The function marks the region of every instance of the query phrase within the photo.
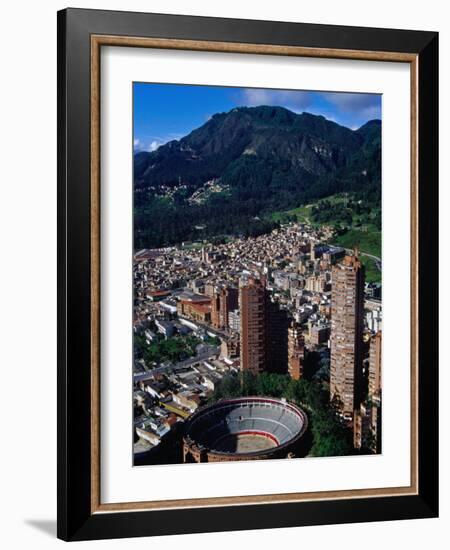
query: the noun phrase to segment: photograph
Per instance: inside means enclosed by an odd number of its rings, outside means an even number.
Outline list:
[[[316,90],[252,88],[158,83],[134,81],[132,85],[133,135],[129,138],[133,153],[133,353],[129,365],[132,388],[133,423],[131,445],[134,466],[274,459],[305,459],[382,454],[382,94]]]
[[[60,550],[63,543],[83,542],[83,550],[130,550],[144,544],[155,550],[295,550],[305,547],[330,550],[422,549],[450,538],[450,437],[439,437],[450,426],[450,410],[442,396],[450,385],[450,369],[441,367],[450,325],[449,258],[446,235],[450,235],[450,164],[442,153],[450,150],[450,134],[440,120],[450,120],[450,36],[445,2],[407,7],[385,0],[370,6],[358,0],[312,2],[249,2],[80,0],[70,8],[60,0],[41,3],[27,1],[3,6],[2,169],[2,356],[2,452],[3,549]]]
[[[419,20],[398,27],[371,13],[363,27],[354,19],[338,19],[343,7],[334,7],[327,24],[318,17],[277,21],[239,11],[239,17],[136,12],[67,8],[58,12],[57,184],[58,458],[57,536],[63,540],[89,540],[310,527],[378,522],[437,517],[439,512],[438,471],[438,33]]]

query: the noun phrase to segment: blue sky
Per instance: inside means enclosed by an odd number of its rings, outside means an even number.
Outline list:
[[[183,137],[196,128],[202,125],[215,113],[228,111],[239,106],[277,105],[285,107],[297,113],[306,112],[322,115],[342,125],[355,129],[372,119],[381,117],[381,95],[334,92],[298,91],[263,89],[183,85],[171,84],[133,83],[134,103],[134,151],[150,151],[169,141]]]

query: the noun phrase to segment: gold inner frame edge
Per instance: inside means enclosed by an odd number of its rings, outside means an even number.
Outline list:
[[[91,476],[91,513],[191,508],[331,500],[413,495],[418,494],[418,282],[418,84],[418,55],[409,53],[289,46],[278,45],[136,37],[108,35],[91,35],[90,98],[90,134],[91,238],[90,242],[91,262]],[[100,230],[100,195],[101,191],[100,168],[100,51],[102,46],[133,47],[250,54],[400,62],[410,64],[410,89],[411,111],[410,119],[411,181],[410,201],[411,243],[411,433],[411,486],[384,488],[257,495],[145,501],[139,502],[101,503],[100,444]]]

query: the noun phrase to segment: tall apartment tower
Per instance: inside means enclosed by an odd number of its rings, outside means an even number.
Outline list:
[[[212,298],[212,313],[211,318],[213,327],[219,329],[227,329],[229,326],[229,312],[238,309],[238,288],[228,287],[228,286],[215,291]]]
[[[215,289],[212,295],[211,300],[211,322],[213,327],[217,329],[220,328],[220,296],[217,290]]]
[[[341,413],[349,420],[353,419],[354,411],[360,408],[362,383],[364,292],[364,267],[356,255],[352,256],[347,255],[341,263],[335,265],[332,270],[331,321],[330,400],[337,399]]]
[[[292,379],[298,380],[303,377],[304,354],[304,337],[302,333],[302,330],[299,324],[293,321],[288,329],[288,372]]]
[[[241,343],[240,347],[241,369],[249,371],[253,374],[259,374],[265,370],[266,360],[266,320],[267,290],[259,279],[249,278],[240,288],[239,296],[240,318],[240,335]]]
[[[266,312],[266,350],[267,358],[265,371],[269,372],[283,374],[287,373],[288,359],[288,321],[287,312],[279,307],[279,304],[271,301],[267,293]]]
[[[278,304],[271,302],[269,293],[261,280],[254,278],[250,278],[240,286],[239,297],[240,319],[240,354],[242,370],[247,370],[254,374],[258,374],[262,372],[273,372],[284,373],[287,369],[287,316],[285,311],[280,309]]]
[[[234,310],[238,308],[238,289],[233,287],[226,287],[221,290],[220,295],[220,311],[219,315],[220,323],[220,328],[228,328],[229,324],[229,313]]]
[[[382,340],[382,334],[380,330],[370,339],[368,382],[368,394],[372,401],[378,404],[381,400],[381,372]]]

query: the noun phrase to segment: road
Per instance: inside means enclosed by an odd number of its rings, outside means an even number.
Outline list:
[[[200,354],[175,364],[176,365],[164,366],[156,367],[144,373],[133,373],[133,378],[134,382],[138,382],[146,379],[155,374],[161,374],[166,373],[169,371],[173,371],[180,370],[194,364],[211,358],[220,353],[220,347],[212,346],[205,346],[205,350]]]
[[[215,336],[223,339],[229,337],[230,333],[226,331],[221,329],[214,328],[210,325],[208,323],[204,323],[198,320],[192,321],[192,320],[182,316],[178,315],[178,319],[183,319],[192,323],[205,330],[209,333],[214,334]]]

